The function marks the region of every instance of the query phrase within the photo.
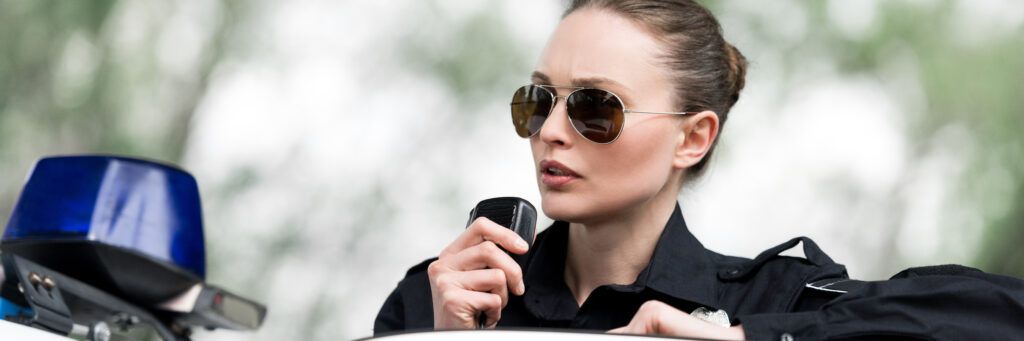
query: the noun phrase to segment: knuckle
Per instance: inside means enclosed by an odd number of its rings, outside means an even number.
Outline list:
[[[500,250],[496,243],[492,241],[488,240],[481,242],[483,248],[484,248],[489,251],[500,251]]]
[[[499,295],[500,298],[503,306],[507,303],[509,295],[509,293],[507,289],[507,287],[502,286],[497,290],[491,292],[498,295]]]
[[[446,292],[442,293],[441,298],[442,306],[444,310],[449,311],[456,311],[460,301],[459,297],[456,293],[451,291]]]
[[[449,313],[454,313],[460,310],[457,304],[453,301],[444,301],[442,305],[442,310]]]
[[[446,274],[442,274],[438,276],[437,276],[434,281],[436,286],[441,290],[445,290],[450,287],[452,286],[452,282],[451,277]]]
[[[654,300],[649,300],[642,304],[639,310],[646,313],[653,313],[658,311],[663,308],[664,303]]]
[[[523,277],[522,270],[517,263],[514,267],[513,265],[509,271],[509,273],[510,277],[514,279],[522,279]]]
[[[502,299],[500,295],[495,294],[491,294],[490,296],[489,294],[489,299],[488,305],[493,308],[501,308],[502,306]]]
[[[444,272],[444,267],[440,259],[432,262],[428,265],[427,269],[428,277],[433,278],[437,277]]]
[[[496,256],[502,252],[500,248],[494,242],[490,241],[485,241],[480,244],[480,249],[483,254],[489,256]]]
[[[489,273],[490,272],[492,277],[495,278],[495,282],[498,283],[502,283],[506,282],[506,272],[500,269],[489,269]]]
[[[499,308],[502,308],[506,307],[509,302],[508,298],[508,294],[507,291],[500,291],[499,293],[498,291],[499,299]]]
[[[482,217],[477,217],[471,224],[469,230],[475,233],[481,234],[485,234],[487,229],[486,218]]]

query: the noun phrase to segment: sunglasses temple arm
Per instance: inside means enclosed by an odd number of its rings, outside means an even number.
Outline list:
[[[642,111],[637,111],[628,109],[624,109],[623,112],[626,113],[647,114],[663,114],[684,115],[691,115],[699,113],[697,112],[664,112]]]

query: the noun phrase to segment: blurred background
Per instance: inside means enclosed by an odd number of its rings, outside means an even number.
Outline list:
[[[348,339],[370,335],[376,311],[408,267],[436,254],[463,229],[468,212],[480,199],[513,194],[540,204],[528,143],[513,134],[507,102],[516,87],[525,83],[565,4],[548,0],[460,1],[454,0],[336,1],[320,0],[58,1],[0,0],[0,221],[6,222],[29,168],[43,155],[110,152],[180,164],[198,178],[204,201],[209,281],[269,304],[269,317],[259,333],[201,332],[196,340]],[[808,235],[860,279],[883,279],[910,265],[961,263],[997,273],[1024,277],[1024,98],[1024,3],[1014,0],[879,1],[741,0],[705,2],[721,20],[727,38],[751,60],[746,89],[734,109],[709,173],[679,198],[693,233],[712,250],[748,257],[797,235]]]

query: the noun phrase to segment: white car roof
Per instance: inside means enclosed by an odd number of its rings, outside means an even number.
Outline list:
[[[23,340],[46,341],[67,341],[72,339],[47,332],[27,326],[0,319],[0,340]]]

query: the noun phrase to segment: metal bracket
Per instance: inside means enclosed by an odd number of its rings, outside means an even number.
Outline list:
[[[62,335],[69,335],[73,327],[73,323],[70,312],[60,292],[56,287],[56,281],[45,272],[30,266],[20,266],[14,258],[3,255],[5,274],[10,273],[12,278],[17,279],[17,287],[19,292],[23,294],[26,301],[32,309],[34,316],[31,317],[31,326],[43,329]]]
[[[29,325],[65,336],[81,333],[82,325],[76,323],[70,310],[65,297],[70,297],[77,301],[84,302],[94,309],[90,314],[84,314],[87,321],[76,321],[91,326],[102,325],[103,319],[110,319],[145,323],[153,328],[161,339],[168,341],[189,341],[190,329],[179,327],[158,318],[145,310],[93,287],[28,260],[12,254],[0,253],[5,274],[7,278],[5,286],[16,285],[24,300],[34,311],[34,316],[30,317]],[[5,290],[6,298],[9,293]],[[94,337],[91,330],[90,337]]]

